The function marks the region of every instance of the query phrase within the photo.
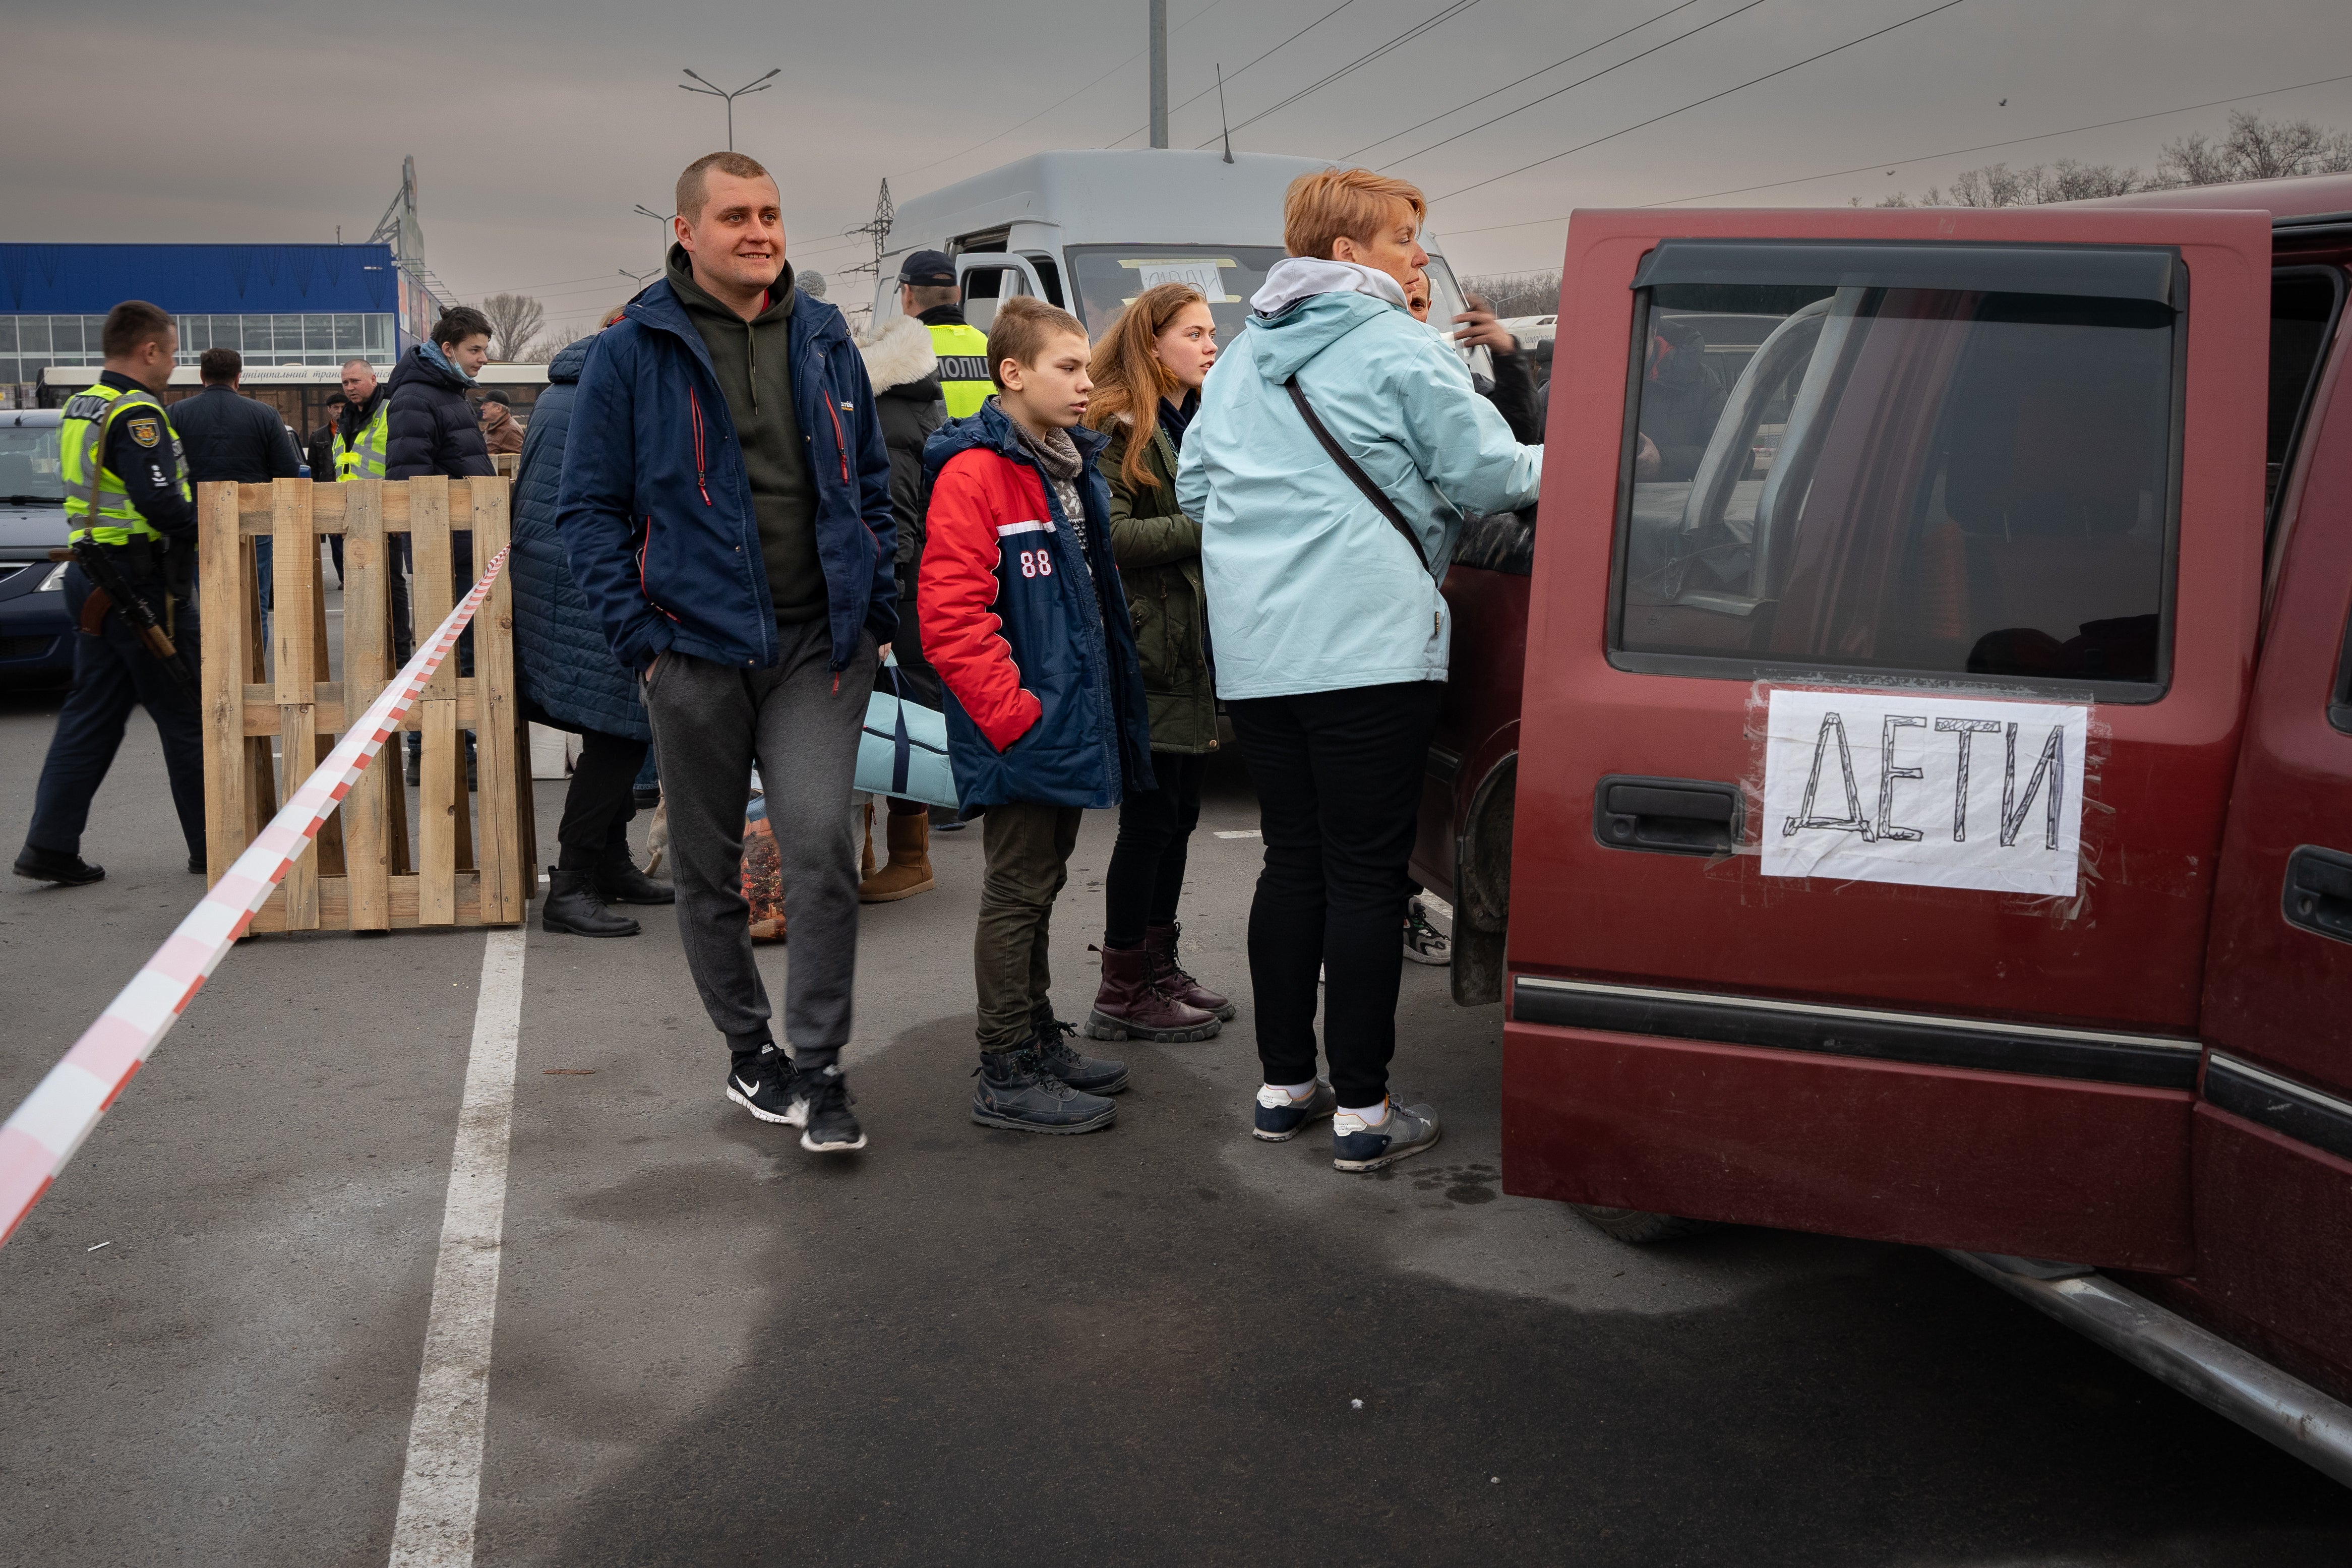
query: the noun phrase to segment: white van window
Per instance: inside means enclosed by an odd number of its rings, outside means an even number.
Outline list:
[[[1097,340],[1108,331],[1126,306],[1145,289],[1166,282],[1185,282],[1199,288],[1207,298],[1222,342],[1230,343],[1242,329],[1250,297],[1262,286],[1266,273],[1285,254],[1281,247],[1153,246],[1072,246],[1066,250],[1075,293],[1072,306]]]

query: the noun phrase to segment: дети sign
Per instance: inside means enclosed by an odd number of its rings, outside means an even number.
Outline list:
[[[2076,891],[2089,709],[2082,705],[1970,700],[1899,693],[1775,689],[1769,694],[1761,837],[1764,875],[1893,882],[2069,897]]]

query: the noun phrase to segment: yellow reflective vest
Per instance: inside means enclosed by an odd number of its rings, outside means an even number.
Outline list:
[[[987,359],[987,334],[965,324],[940,324],[928,327],[939,363],[940,380],[949,418],[962,418],[977,413],[995,389]]]
[[[135,536],[160,541],[163,535],[136,510],[121,480],[104,464],[104,451],[115,421],[143,407],[153,413],[134,417],[152,422],[151,429],[133,425],[131,435],[140,445],[153,447],[168,440],[172,447],[182,499],[193,500],[176,434],[160,400],[143,390],[125,391],[100,382],[68,401],[61,412],[60,442],[61,471],[69,537],[121,547]]]
[[[336,482],[385,477],[389,397],[380,400],[376,408],[353,442],[347,444],[339,428],[330,436],[330,445],[334,456]]]

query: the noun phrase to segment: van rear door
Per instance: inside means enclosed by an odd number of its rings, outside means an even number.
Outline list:
[[[2207,915],[2254,639],[2262,543],[2263,395],[2270,233],[2262,214],[2032,211],[1582,213],[1571,223],[1528,640],[1509,933],[1505,1127],[1508,1189],[1601,1205],[2168,1272],[2191,1265],[2189,1135]]]

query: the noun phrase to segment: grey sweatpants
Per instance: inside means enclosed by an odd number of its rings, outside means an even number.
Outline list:
[[[740,880],[751,769],[757,761],[780,860],[790,937],[783,1036],[796,1063],[818,1068],[835,1059],[850,1033],[858,914],[858,850],[848,812],[861,726],[878,661],[871,636],[862,636],[858,654],[835,677],[828,627],[823,621],[778,627],[782,649],[776,668],[738,669],[673,651],[662,655],[642,689],[655,739],[669,828],[678,924],[688,966],[708,1013],[732,1049],[750,1049],[770,1037],[772,1011],[755,961]]]

